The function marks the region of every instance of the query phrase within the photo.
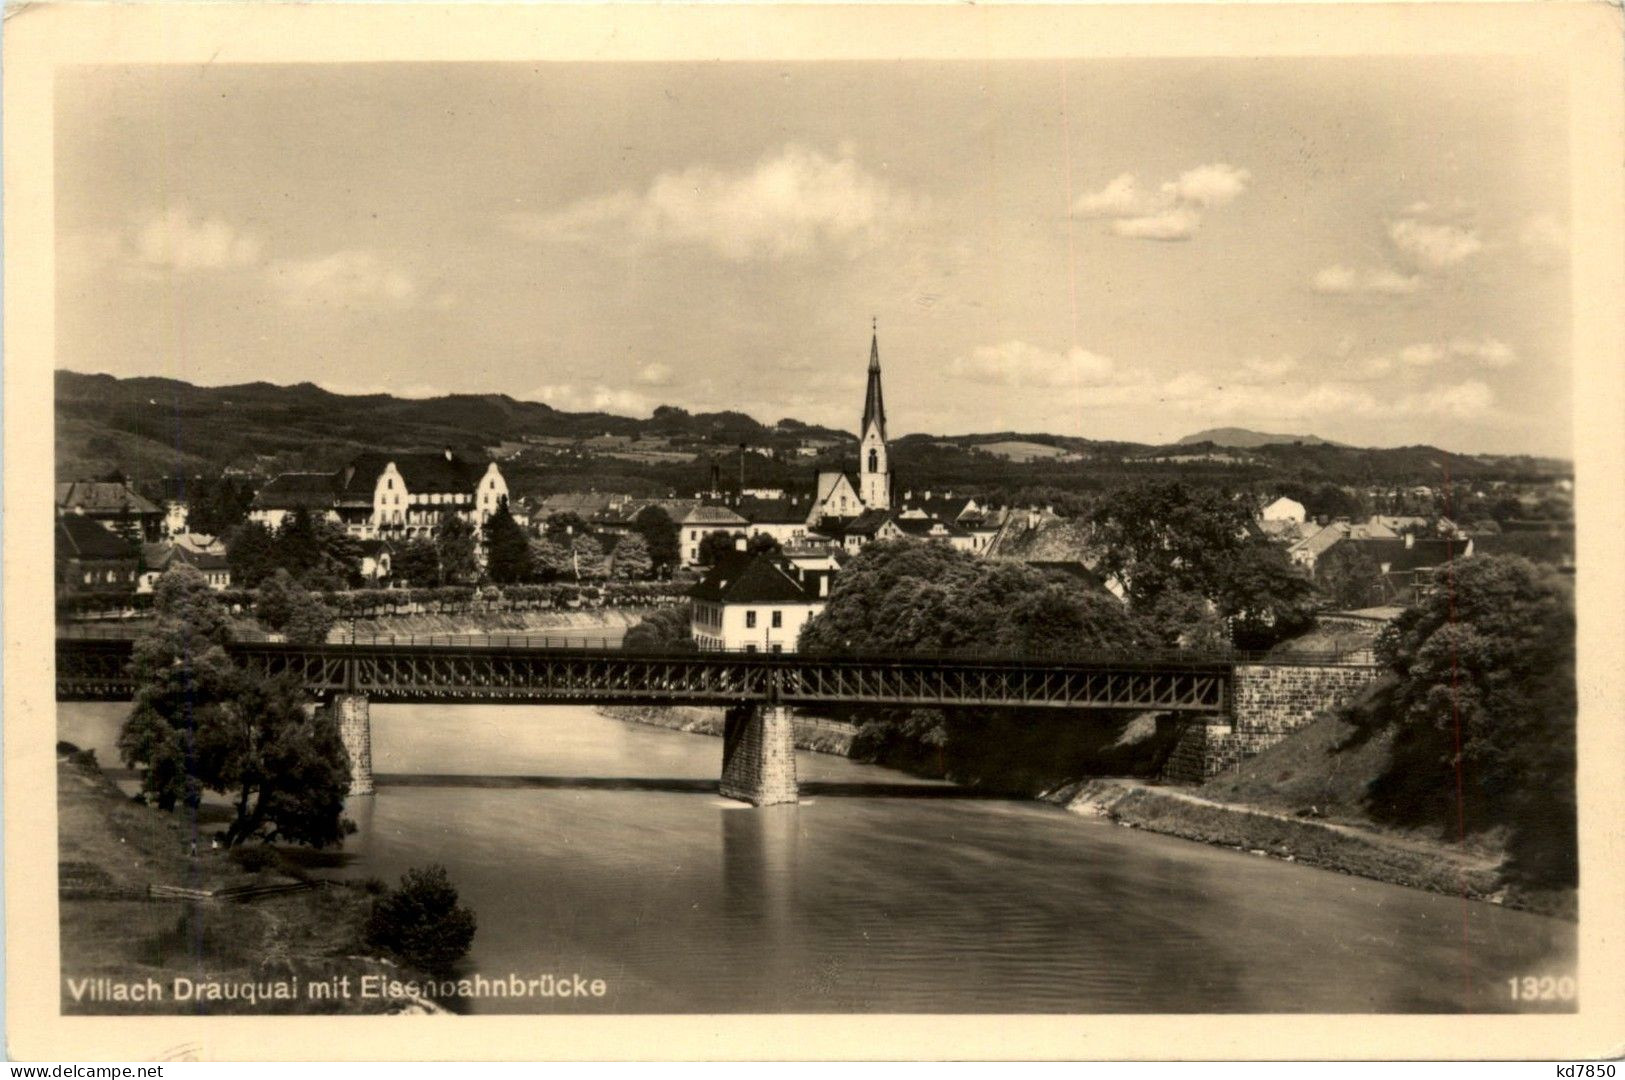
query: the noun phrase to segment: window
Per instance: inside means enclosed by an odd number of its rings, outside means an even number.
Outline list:
[[[757,624],[757,613],[753,610],[746,611],[746,628],[755,628]]]
[[[783,653],[783,645],[775,643],[771,647],[771,653]]]
[[[745,647],[745,652],[750,653],[756,653],[758,650],[756,645],[752,644],[747,644]]]
[[[868,459],[868,471],[874,473],[878,471],[878,453],[876,449],[870,448]]]
[[[386,479],[386,489],[393,490],[393,478]]]
[[[771,614],[771,627],[776,629],[781,628],[783,624],[782,619],[783,612],[774,609]]]

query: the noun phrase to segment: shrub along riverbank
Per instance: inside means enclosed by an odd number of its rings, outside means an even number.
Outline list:
[[[213,849],[206,836],[197,842],[181,826],[181,819],[125,797],[101,770],[93,755],[61,744],[57,761],[62,1012],[72,1015],[195,1014],[365,1014],[444,1011],[423,1000],[364,995],[363,977],[414,978],[417,974],[383,959],[363,955],[364,926],[372,905],[372,894],[363,884],[316,882],[296,863],[271,848]],[[335,987],[329,997],[312,987]]]

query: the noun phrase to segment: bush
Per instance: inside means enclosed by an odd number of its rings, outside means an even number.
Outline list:
[[[458,895],[442,866],[432,865],[410,870],[402,876],[400,885],[374,902],[365,930],[365,937],[369,945],[385,949],[411,964],[431,972],[442,971],[467,953],[476,929],[475,913],[458,903]]]

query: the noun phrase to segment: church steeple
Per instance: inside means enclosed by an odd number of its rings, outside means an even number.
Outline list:
[[[877,325],[872,328],[871,352],[868,369],[868,382],[864,410],[861,427],[861,435],[866,436],[872,423],[878,424],[880,439],[885,440],[885,415],[881,385],[881,372],[878,351],[878,338]]]
[[[860,475],[859,496],[867,509],[890,509],[891,487],[879,358],[877,326],[872,326],[871,352],[868,369],[868,382],[860,436]]]

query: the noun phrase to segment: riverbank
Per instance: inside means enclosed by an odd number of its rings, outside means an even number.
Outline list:
[[[272,848],[247,855],[212,849],[206,836],[197,845],[179,818],[126,798],[89,754],[62,745],[57,760],[62,1012],[75,1015],[200,1014],[304,1014],[347,1015],[441,1012],[432,1002],[365,995],[363,977],[410,977],[414,974],[385,960],[360,954],[363,928],[371,897],[363,885],[318,881],[278,857]]]
[[[1460,845],[1400,831],[1313,818],[1309,806],[1292,813],[1222,799],[1210,784],[1192,790],[1125,778],[1096,778],[1069,784],[1041,797],[1078,815],[1103,818],[1125,826],[1413,888],[1485,902],[1572,921],[1577,920],[1577,895],[1574,890],[1526,890],[1508,886],[1501,873],[1504,854],[1483,843]]]
[[[598,710],[600,714],[618,720],[671,730],[720,737],[723,733],[723,711],[717,708],[678,706],[605,706]],[[792,719],[795,745],[798,749],[850,758],[857,726],[844,722],[794,713]]]
[[[1390,751],[1384,736],[1351,745],[1347,723],[1328,715],[1204,785],[1186,788],[1159,783],[1146,776],[1099,776],[1065,780],[1024,794],[1080,815],[1104,818],[1126,826],[1447,895],[1463,897],[1573,921],[1578,916],[1575,890],[1529,890],[1508,886],[1500,873],[1505,854],[1496,835],[1477,836],[1458,844],[1420,829],[1400,829],[1373,822],[1362,812],[1367,784],[1385,766]],[[860,737],[858,724],[797,715],[795,726],[797,748],[873,762],[876,741]],[[599,712],[611,718],[673,730],[717,736],[722,735],[722,710],[693,707],[605,708]],[[1139,763],[1156,761],[1164,751],[1157,745],[1157,724],[1139,716],[1091,740],[1090,753],[1104,763],[1123,764],[1125,752],[1136,751]],[[966,787],[1022,795],[1005,782],[995,783],[956,768],[945,777]],[[906,771],[943,779],[940,761],[923,752],[902,757]]]

